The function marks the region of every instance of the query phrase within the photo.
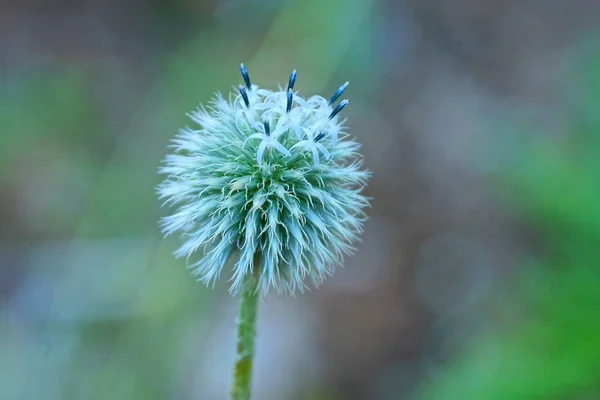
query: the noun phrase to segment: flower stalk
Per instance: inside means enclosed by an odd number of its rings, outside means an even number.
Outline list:
[[[256,325],[259,295],[258,291],[259,275],[258,267],[259,263],[259,257],[255,257],[254,268],[253,272],[245,275],[239,302],[239,308],[236,322],[237,328],[236,358],[234,366],[233,379],[230,394],[231,400],[248,400],[250,396],[252,374],[256,331]]]

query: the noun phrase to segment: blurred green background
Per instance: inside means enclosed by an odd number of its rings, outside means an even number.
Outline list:
[[[162,240],[156,221],[167,212],[156,199],[157,169],[175,132],[189,122],[184,114],[240,82],[239,62],[247,64],[253,81],[264,87],[278,87],[296,67],[301,95],[328,95],[349,79],[349,130],[363,145],[366,165],[374,173],[367,194],[374,198],[359,251],[320,288],[294,298],[273,295],[262,301],[259,318],[254,399],[409,399],[600,399],[600,68],[600,3],[590,1],[360,0],[175,0],[17,2],[0,1],[0,400],[109,399],[225,399],[233,360],[235,303],[224,280],[209,290],[189,276],[184,261],[172,259],[177,239]]]

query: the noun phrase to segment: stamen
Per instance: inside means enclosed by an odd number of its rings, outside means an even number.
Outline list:
[[[349,104],[349,100],[345,99],[337,105],[337,107],[333,110],[329,116],[330,121],[332,119]]]
[[[334,103],[343,93],[346,89],[349,84],[349,82],[347,81],[336,90],[336,91],[329,100],[328,103],[328,105],[330,105]]]
[[[242,62],[240,68],[241,74],[247,87],[250,91],[251,87],[251,82],[249,77],[248,72],[244,64]]]
[[[287,91],[293,90],[297,76],[296,70],[294,69],[290,75],[289,80]]]
[[[246,106],[247,107],[249,107],[249,100],[246,89],[244,86],[240,85],[239,88],[240,95],[241,95]]]
[[[265,121],[263,121],[264,128],[266,136],[270,136],[270,127],[269,122]]]
[[[287,100],[286,113],[288,113],[291,111],[293,99],[293,95],[292,91],[288,89],[287,94]]]
[[[314,142],[317,142],[326,136],[326,132],[324,131],[320,132],[314,139]]]

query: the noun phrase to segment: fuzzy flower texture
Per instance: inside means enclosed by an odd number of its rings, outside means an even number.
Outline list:
[[[316,95],[304,100],[294,89],[297,75],[295,70],[291,73],[286,90],[271,91],[252,84],[246,69],[242,63],[241,72],[245,84],[225,99],[218,93],[208,107],[188,114],[198,126],[181,130],[173,142],[174,154],[168,154],[160,171],[168,177],[157,189],[161,199],[174,208],[174,213],[160,220],[165,235],[181,232],[185,243],[176,251],[175,256],[190,258],[199,250],[203,257],[189,265],[195,275],[206,284],[215,283],[226,265],[233,265],[231,292],[239,292],[246,274],[251,274],[258,268],[260,294],[266,294],[270,288],[290,293],[304,289],[309,279],[317,286],[342,262],[343,256],[353,253],[352,244],[361,232],[369,200],[361,194],[370,173],[362,169],[359,145],[345,132],[338,114],[348,105],[347,99],[337,103],[349,83],[343,85],[328,99]]]

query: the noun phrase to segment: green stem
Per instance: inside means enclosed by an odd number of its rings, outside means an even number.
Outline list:
[[[254,351],[254,345],[256,333],[256,322],[258,307],[258,262],[258,257],[255,257],[254,272],[246,275],[244,279],[243,286],[240,298],[237,322],[237,334],[236,357],[234,368],[233,381],[230,394],[232,400],[246,400],[250,399],[250,392]]]

